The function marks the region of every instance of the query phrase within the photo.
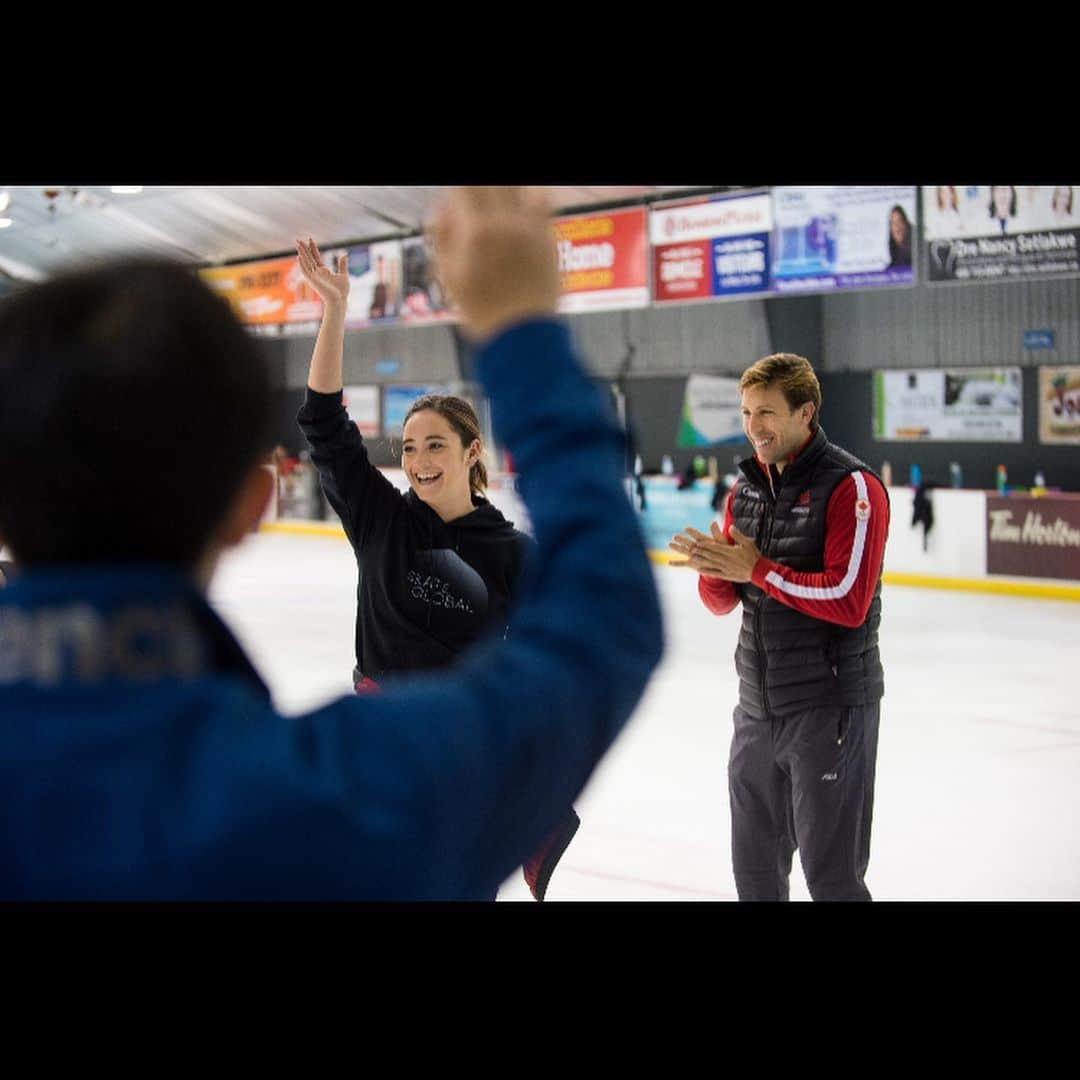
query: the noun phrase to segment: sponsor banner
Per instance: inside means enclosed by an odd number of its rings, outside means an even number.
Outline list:
[[[394,240],[365,245],[350,246],[345,252],[350,285],[346,315],[346,325],[351,328],[397,323],[401,307],[403,274],[401,241]],[[336,260],[342,249],[324,252],[324,260],[328,266],[336,267]]]
[[[998,574],[1080,580],[1080,498],[1007,496],[987,495],[987,570],[989,574]]]
[[[687,378],[683,405],[676,445],[681,448],[738,442],[744,439],[738,378],[693,374]]]
[[[1020,367],[975,369],[878,371],[874,373],[873,415],[874,435],[876,440],[1022,442],[1022,377]]]
[[[301,275],[296,256],[198,270],[200,278],[229,302],[238,318],[247,325],[265,327],[318,322],[322,313],[322,303]]]
[[[653,300],[657,303],[692,300],[767,292],[769,288],[769,239],[772,228],[772,204],[768,193],[741,196],[715,196],[654,208],[649,217],[649,231],[653,252]]]
[[[1030,276],[1080,274],[1080,189],[1076,186],[997,186],[929,186],[922,189],[924,235],[928,257],[928,278],[931,283],[1018,279]]]
[[[559,298],[558,311],[562,314],[571,314],[594,310],[612,310],[624,308],[634,308],[647,306],[648,300],[642,301],[642,291],[639,286],[627,289],[604,290],[596,293],[585,293],[564,294]]]
[[[642,207],[558,219],[554,221],[561,285],[559,312],[566,313],[581,311],[643,307],[649,304],[646,222],[646,210]]]
[[[838,289],[912,285],[914,281],[913,256],[916,227],[916,188],[912,186],[819,187],[779,187],[772,189],[773,215],[771,286],[775,292],[833,291]]]
[[[1039,367],[1039,438],[1041,443],[1080,444],[1080,366]]]
[[[446,385],[387,385],[383,387],[383,435],[388,436],[401,436],[405,416],[415,399],[427,394],[444,394],[448,392]]]
[[[357,385],[353,386],[345,386],[343,392],[343,404],[362,436],[373,437],[379,434],[378,412],[380,395],[378,385]]]
[[[432,273],[432,258],[429,243],[426,237],[420,236],[404,240],[401,245],[402,277],[402,297],[399,315],[402,322],[417,323],[455,320],[457,316],[442,285]]]

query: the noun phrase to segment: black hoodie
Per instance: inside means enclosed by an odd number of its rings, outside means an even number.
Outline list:
[[[486,500],[473,495],[474,511],[447,524],[411,490],[403,494],[370,462],[364,440],[342,405],[342,391],[325,395],[309,389],[296,419],[307,440],[328,501],[339,516],[358,561],[356,641],[357,673],[378,682],[391,673],[444,666],[465,648],[489,632],[504,636],[507,630],[509,603],[532,541]]]

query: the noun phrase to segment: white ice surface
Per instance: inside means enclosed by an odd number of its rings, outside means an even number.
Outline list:
[[[880,650],[886,669],[868,886],[878,900],[1080,900],[1080,712],[1076,682],[1080,605],[1072,602],[885,586]],[[736,688],[733,659],[739,616],[714,617],[697,600],[696,575],[669,567],[655,567],[666,618],[666,656],[630,723],[575,804],[583,824],[552,877],[547,900],[735,900],[730,864],[726,766]],[[211,602],[233,627],[285,713],[297,713],[351,691],[356,568],[350,548],[342,538],[259,533],[225,558],[211,589]],[[499,900],[531,900],[519,872],[500,889]],[[797,855],[791,883],[792,900],[809,900]]]

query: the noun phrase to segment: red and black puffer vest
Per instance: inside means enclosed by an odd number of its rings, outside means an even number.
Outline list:
[[[878,648],[881,601],[880,566],[878,580],[866,618],[859,627],[850,628],[808,616],[779,601],[750,582],[735,585],[743,606],[743,618],[735,660],[740,682],[740,706],[753,717],[787,714],[820,707],[868,705],[880,699],[884,691],[884,676]],[[775,495],[760,464],[752,457],[738,463],[743,475],[732,496],[732,514],[736,528],[755,541],[765,557],[801,572],[823,572],[827,504],[838,482],[858,470],[877,477],[862,461],[829,442],[820,427],[806,448],[779,474]]]

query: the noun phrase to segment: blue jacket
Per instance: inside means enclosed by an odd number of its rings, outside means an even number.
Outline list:
[[[491,401],[496,435],[514,456],[539,548],[514,611],[514,637],[480,645],[453,667],[365,697],[349,696],[299,718],[281,717],[235,639],[184,577],[165,567],[25,570],[0,595],[0,899],[485,899],[533,851],[581,789],[634,708],[663,649],[658,599],[638,525],[621,483],[622,436],[571,352],[567,329],[554,321],[534,320],[510,329],[478,352],[477,373]]]

